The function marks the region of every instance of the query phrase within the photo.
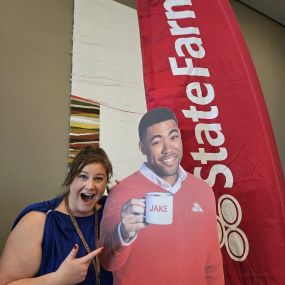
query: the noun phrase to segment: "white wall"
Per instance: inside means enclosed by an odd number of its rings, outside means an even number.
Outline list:
[[[75,0],[74,20],[72,72],[72,94],[93,100],[100,103],[100,146],[104,148],[112,160],[114,171],[114,179],[120,180],[131,173],[139,167],[143,159],[138,147],[138,134],[137,127],[142,114],[146,112],[146,108],[143,81],[139,34],[136,10],[112,1],[100,0],[95,1],[89,0],[81,1]]]

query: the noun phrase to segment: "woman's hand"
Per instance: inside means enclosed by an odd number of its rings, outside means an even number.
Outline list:
[[[145,204],[144,199],[131,199],[126,202],[122,207],[121,214],[121,224],[120,229],[121,235],[123,239],[125,242],[129,242],[132,238],[134,238],[138,230],[142,229],[142,228],[146,227],[145,218]]]
[[[77,284],[84,281],[86,277],[88,269],[93,258],[102,252],[103,248],[103,247],[100,248],[91,252],[85,256],[80,258],[76,258],[76,257],[78,250],[78,246],[77,243],[55,273],[59,285],[72,285]]]

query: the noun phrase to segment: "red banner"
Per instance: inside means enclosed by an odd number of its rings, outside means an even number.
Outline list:
[[[285,241],[284,180],[273,134],[262,93],[253,64],[239,28],[237,21],[227,0],[137,0],[147,105],[148,109],[160,106],[170,107],[176,114],[182,134],[184,153],[182,164],[185,169],[208,182],[213,189],[217,199],[217,216],[220,244],[223,255],[226,284],[234,285],[243,284],[260,284],[281,285],[285,284]]]

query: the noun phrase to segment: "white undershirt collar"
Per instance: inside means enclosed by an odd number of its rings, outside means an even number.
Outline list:
[[[168,182],[164,180],[161,178],[150,169],[146,164],[147,163],[143,163],[139,171],[148,179],[154,183],[167,191],[168,191],[174,194],[178,191],[181,187],[182,182],[186,179],[187,175],[186,171],[180,166],[179,165],[178,174],[178,178],[174,185],[172,185]]]

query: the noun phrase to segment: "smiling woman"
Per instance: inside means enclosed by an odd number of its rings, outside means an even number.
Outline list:
[[[65,192],[60,196],[48,201],[32,204],[25,208],[20,214],[13,225],[13,229],[6,243],[0,262],[0,285],[7,284],[42,284],[90,284],[112,285],[112,273],[106,271],[100,267],[98,255],[103,249],[98,247],[99,235],[99,228],[106,198],[103,194],[112,175],[112,165],[103,149],[90,147],[86,147],[81,150],[70,165],[70,170],[63,184],[66,188]]]
[[[68,195],[68,200],[72,212],[78,216],[87,216],[93,213],[94,203],[98,209],[100,206],[98,203],[104,193],[107,184],[112,174],[112,165],[103,149],[99,148],[86,147],[77,155],[70,166],[70,170],[63,184],[63,186],[67,187],[66,195]],[[64,212],[64,206],[61,202],[62,211]]]

